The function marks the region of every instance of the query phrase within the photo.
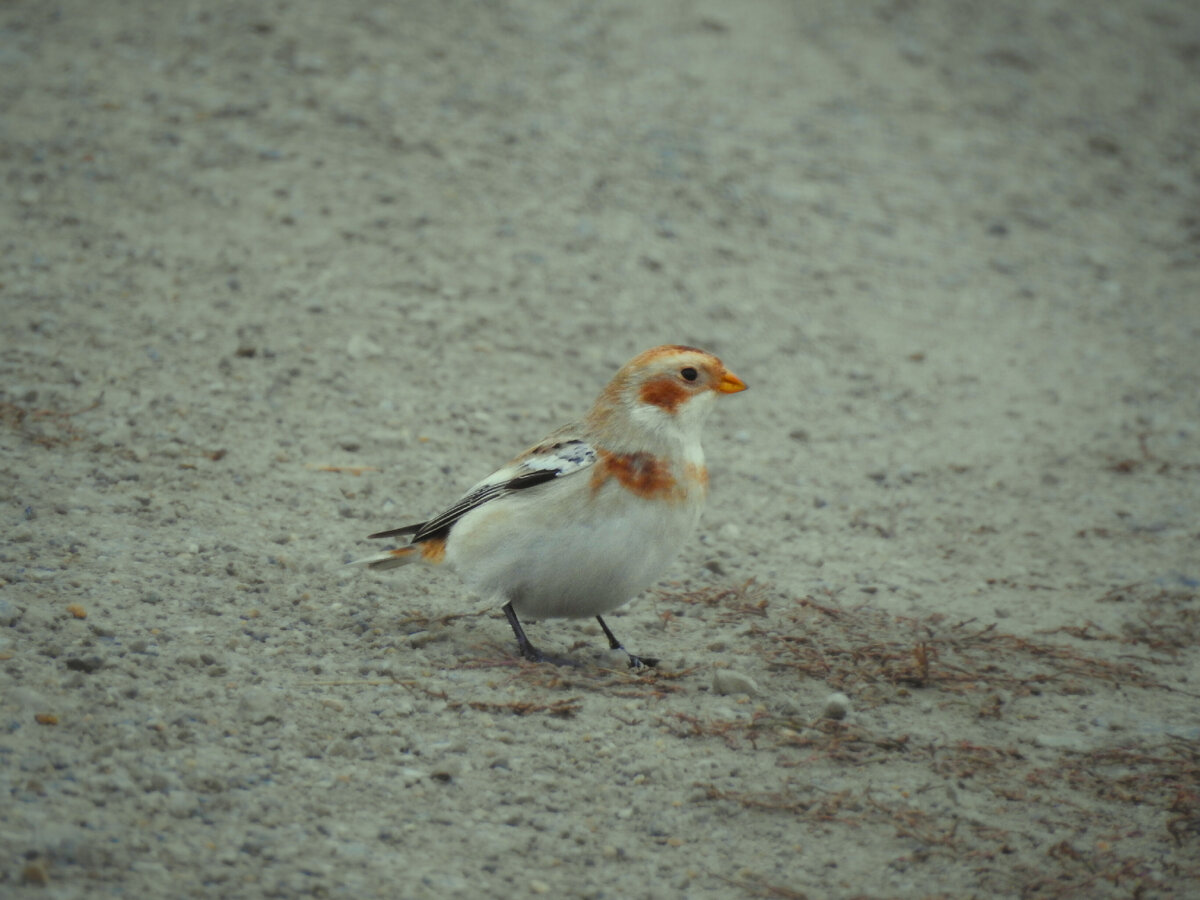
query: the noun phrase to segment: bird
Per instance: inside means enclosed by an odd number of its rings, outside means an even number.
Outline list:
[[[720,395],[741,392],[748,386],[712,353],[686,345],[664,345],[643,351],[619,369],[582,420],[559,428],[470,488],[460,500],[425,521],[377,532],[367,539],[409,538],[409,543],[354,561],[377,571],[416,563],[454,568],[469,588],[499,604],[516,638],[520,655],[526,660],[574,666],[571,660],[546,655],[527,638],[520,619],[597,618],[611,649],[625,652],[630,668],[654,667],[659,660],[629,653],[602,618],[635,597],[661,575],[696,528],[708,491],[708,474],[700,439],[702,428]]]

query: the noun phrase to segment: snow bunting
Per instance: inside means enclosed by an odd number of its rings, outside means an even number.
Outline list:
[[[601,617],[632,599],[660,575],[695,528],[707,493],[708,477],[700,441],[700,430],[718,395],[743,391],[747,385],[710,353],[690,347],[668,345],[644,351],[620,369],[582,421],[557,430],[470,489],[458,502],[426,521],[372,534],[370,539],[412,535],[410,544],[357,561],[377,570],[415,563],[451,565],[471,588],[499,603],[515,634],[521,654],[530,661],[551,661],[527,639],[518,616],[532,619],[596,617],[612,648],[625,650]],[[626,652],[631,668],[657,663]]]

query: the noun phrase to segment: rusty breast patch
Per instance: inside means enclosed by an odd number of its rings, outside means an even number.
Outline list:
[[[671,471],[671,467],[651,454],[641,452],[620,454],[599,450],[599,457],[592,476],[591,485],[593,493],[599,490],[608,479],[614,478],[626,489],[642,498],[680,501],[685,498],[692,484],[680,482]],[[701,489],[706,488],[707,474],[702,467],[688,467],[687,482],[697,482]],[[693,472],[693,468],[700,470]]]

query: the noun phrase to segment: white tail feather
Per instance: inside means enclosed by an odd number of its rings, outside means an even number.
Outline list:
[[[422,557],[418,547],[412,545],[401,548],[382,552],[353,561],[348,565],[363,565],[376,570],[385,570],[421,561]]]

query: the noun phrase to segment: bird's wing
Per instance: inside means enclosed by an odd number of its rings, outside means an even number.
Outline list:
[[[470,511],[504,496],[574,474],[593,465],[598,457],[595,449],[588,441],[559,432],[522,454],[476,485],[456,503],[427,521],[373,534],[369,538],[385,538],[413,534],[412,543],[445,537],[456,522]]]

